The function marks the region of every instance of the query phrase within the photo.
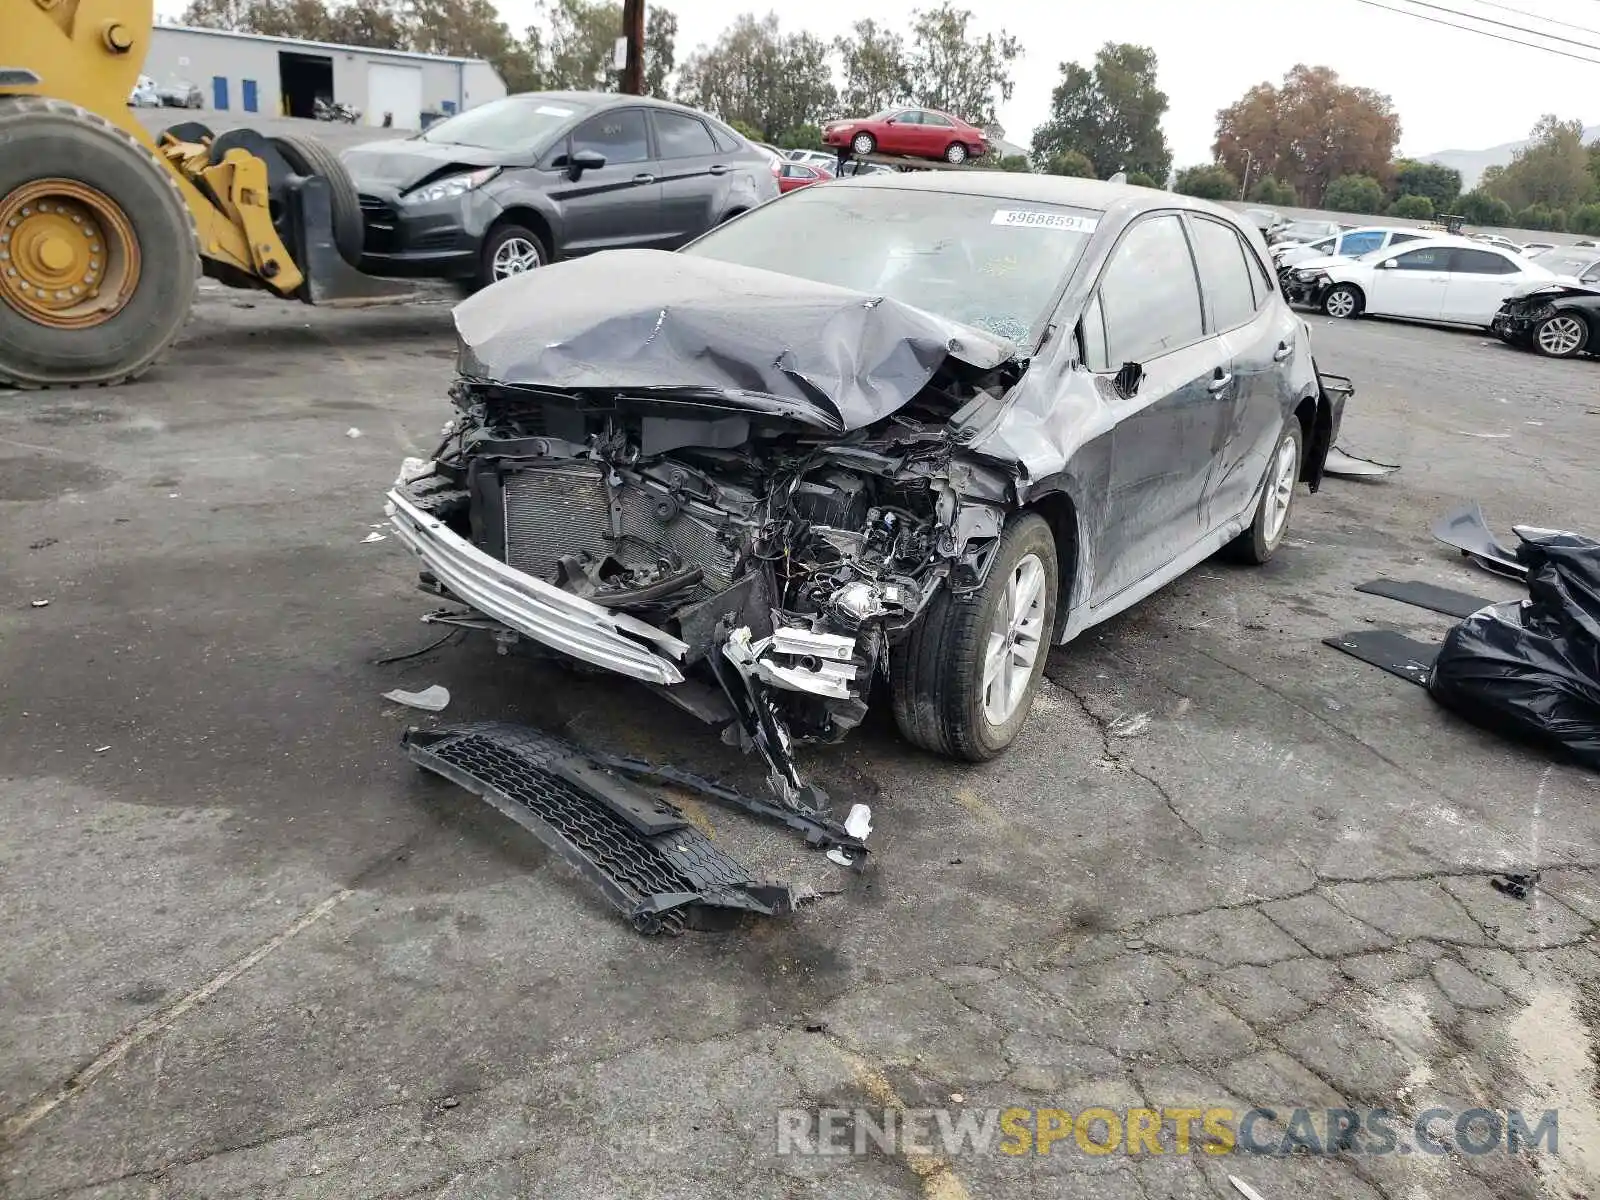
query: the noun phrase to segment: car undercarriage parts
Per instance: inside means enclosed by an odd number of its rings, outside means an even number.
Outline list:
[[[1425,644],[1393,630],[1371,629],[1346,633],[1324,639],[1324,644],[1417,685],[1427,687],[1438,647]]]
[[[1516,551],[1505,547],[1495,536],[1488,526],[1480,505],[1474,501],[1448,513],[1434,523],[1430,533],[1436,540],[1459,550],[1478,565],[1493,573],[1519,580],[1526,579],[1526,569],[1518,560]]]
[[[1356,586],[1355,591],[1384,597],[1458,618],[1464,618],[1495,601],[1421,581],[1403,581],[1380,578]]]
[[[1324,467],[1325,474],[1339,477],[1358,478],[1373,478],[1386,476],[1392,474],[1400,469],[1399,465],[1386,463],[1351,454],[1335,445],[1328,453]]]
[[[570,745],[525,726],[491,723],[428,731],[410,729],[402,740],[412,761],[474,793],[535,835],[545,846],[579,870],[643,934],[720,927],[745,914],[777,916],[792,910],[795,896],[787,886],[755,883],[747,869],[723,853],[673,806],[643,790]]]

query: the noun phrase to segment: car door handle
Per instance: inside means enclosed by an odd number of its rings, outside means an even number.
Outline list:
[[[1234,377],[1231,373],[1223,372],[1219,369],[1217,373],[1207,386],[1207,390],[1214,395],[1226,389],[1232,382]]]
[[[1294,352],[1294,348],[1292,344],[1285,341],[1280,343],[1274,354],[1274,360],[1278,362],[1282,362],[1291,356]]]
[[[730,168],[723,164],[714,164],[709,169],[709,174],[717,176],[727,174]]]
[[[648,173],[641,173],[635,175],[631,181],[636,184],[647,184],[655,182],[655,176]]]

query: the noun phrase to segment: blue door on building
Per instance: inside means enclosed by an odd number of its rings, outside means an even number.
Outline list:
[[[242,103],[244,111],[253,113],[258,111],[258,97],[256,80],[246,79],[241,81]]]
[[[229,109],[229,95],[228,78],[221,76],[213,76],[213,106],[216,110],[223,111]]]

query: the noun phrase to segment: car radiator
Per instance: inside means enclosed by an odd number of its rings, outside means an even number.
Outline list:
[[[609,499],[600,465],[589,463],[571,463],[556,467],[529,468],[504,477],[505,561],[509,566],[541,579],[553,580],[558,560],[565,555],[611,556],[628,567],[647,568],[661,561],[663,550],[678,558],[684,568],[699,567],[705,575],[699,594],[721,591],[731,584],[737,565],[737,552],[720,537],[716,527],[679,510],[679,504],[666,491],[628,482],[618,488],[620,539],[614,539]]]

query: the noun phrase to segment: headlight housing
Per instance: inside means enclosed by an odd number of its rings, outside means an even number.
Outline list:
[[[499,173],[500,168],[491,166],[438,179],[408,193],[403,198],[404,202],[410,204],[428,203],[460,196],[485,184]]]

